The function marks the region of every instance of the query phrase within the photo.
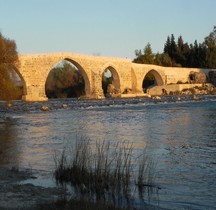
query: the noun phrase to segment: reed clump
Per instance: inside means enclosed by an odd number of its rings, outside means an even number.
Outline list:
[[[56,181],[60,183],[71,183],[75,190],[80,195],[86,195],[92,201],[103,201],[115,204],[119,198],[129,200],[133,190],[137,187],[142,191],[144,187],[149,187],[153,186],[154,180],[152,162],[147,162],[144,155],[137,154],[135,155],[133,144],[128,142],[124,142],[110,143],[105,141],[92,143],[92,141],[81,138],[76,140],[76,142],[71,151],[67,154],[65,148],[59,156],[55,156],[55,160],[56,168],[54,174]]]

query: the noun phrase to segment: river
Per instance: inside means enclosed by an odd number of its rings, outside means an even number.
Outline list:
[[[55,184],[53,180],[48,178],[52,173],[54,169],[54,154],[58,152],[72,144],[77,138],[84,137],[91,140],[122,141],[132,142],[135,149],[140,149],[147,147],[149,153],[156,161],[156,182],[159,187],[158,194],[158,198],[150,201],[152,205],[167,209],[212,209],[216,208],[216,96],[203,96],[200,101],[194,101],[189,98],[177,100],[172,97],[166,97],[161,100],[141,99],[123,99],[89,100],[68,99],[50,100],[44,103],[26,103],[19,101],[13,102],[12,108],[4,108],[4,103],[0,101],[0,166],[27,168],[37,171],[40,184],[45,186]],[[40,110],[41,105],[47,105],[50,110],[45,112]],[[61,106],[64,104],[68,105],[66,109]]]

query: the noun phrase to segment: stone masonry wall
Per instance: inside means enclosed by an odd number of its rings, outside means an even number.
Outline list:
[[[53,53],[50,54],[19,55],[20,64],[17,68],[22,78],[24,85],[24,94],[23,99],[27,101],[42,101],[47,100],[45,93],[45,85],[47,77],[52,68],[59,62],[63,60],[67,60],[74,64],[81,72],[85,81],[85,85],[86,97],[93,98],[103,98],[102,81],[102,75],[105,69],[110,68],[116,80],[116,83],[119,88],[121,93],[123,93],[125,89],[131,89],[133,94],[137,95],[138,94],[143,93],[142,84],[146,74],[150,71],[154,72],[155,76],[159,78],[162,84],[159,85],[174,84],[180,81],[184,83],[189,80],[190,71],[197,72],[203,72],[207,75],[211,69],[201,69],[179,68],[163,67],[154,65],[138,64],[132,63],[131,59],[123,58],[118,58],[106,57],[83,55],[71,53]]]

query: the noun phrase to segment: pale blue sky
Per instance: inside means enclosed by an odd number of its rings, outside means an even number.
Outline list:
[[[100,54],[101,56],[128,57],[132,59],[135,57],[134,52],[137,49],[143,49],[149,41],[154,52],[162,52],[167,36],[173,33],[176,38],[181,34],[185,42],[192,43],[196,40],[203,42],[204,38],[213,30],[213,26],[216,25],[216,0],[0,0],[0,30],[3,35],[16,41],[19,53],[22,54],[39,53],[58,52],[71,52],[83,54]]]

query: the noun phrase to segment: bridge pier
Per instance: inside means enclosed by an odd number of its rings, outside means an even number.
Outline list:
[[[41,102],[49,100],[48,99],[47,97],[38,97],[40,96],[36,97],[34,96],[36,95],[23,95],[22,98],[23,101],[30,102]]]
[[[22,100],[31,102],[42,101],[47,101],[48,99],[45,93],[45,89],[44,85],[30,85],[32,86],[27,86],[26,89],[26,95],[25,93],[22,97]]]

